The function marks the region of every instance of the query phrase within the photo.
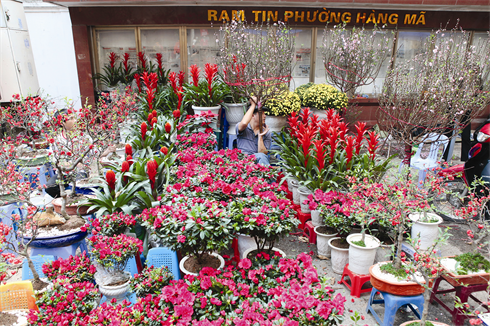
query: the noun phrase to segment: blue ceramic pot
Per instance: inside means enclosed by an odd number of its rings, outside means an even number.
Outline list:
[[[83,232],[79,230],[78,232],[57,236],[42,238],[38,238],[30,243],[29,247],[36,248],[55,248],[68,246],[78,242],[84,239],[88,235],[87,231]],[[24,243],[26,244],[30,241],[31,237],[24,237]]]

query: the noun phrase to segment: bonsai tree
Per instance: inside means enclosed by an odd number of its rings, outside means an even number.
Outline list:
[[[403,162],[408,165],[412,154],[412,145],[419,143],[430,133],[436,133],[443,134],[447,128],[451,128],[455,131],[454,135],[465,126],[466,121],[470,121],[481,113],[483,109],[490,104],[488,72],[490,68],[490,38],[476,46],[468,47],[469,35],[465,31],[456,28],[450,31],[440,29],[433,33],[426,39],[422,53],[404,63],[396,64],[394,68],[387,73],[382,94],[379,98],[380,106],[378,120],[379,124],[388,130],[394,139],[405,144],[405,157]],[[466,113],[468,119],[462,119]]]
[[[343,92],[348,94],[349,97],[353,97],[357,88],[374,82],[383,64],[391,54],[394,37],[394,31],[389,31],[375,26],[371,29],[367,30],[363,27],[359,28],[354,27],[348,30],[345,24],[335,26],[331,29],[327,24],[324,30],[323,39],[322,55],[326,73],[326,78],[330,83],[338,88]]]
[[[221,42],[219,64],[225,83],[230,86],[232,90],[247,98],[256,97],[259,110],[262,110],[262,104],[268,100],[279,97],[285,90],[281,85],[288,84],[291,79],[294,43],[294,37],[289,27],[281,22],[264,25],[248,24],[242,21],[233,20],[220,28],[220,38]],[[260,122],[260,130],[262,130],[261,114],[259,112]]]

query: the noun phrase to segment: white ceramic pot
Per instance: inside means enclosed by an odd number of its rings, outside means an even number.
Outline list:
[[[311,219],[313,226],[320,226],[325,225],[322,218],[321,219],[320,210],[311,210]]]
[[[312,114],[313,114],[317,115],[319,120],[323,120],[327,119],[327,115],[325,110],[320,110],[313,108],[310,109],[310,110]]]
[[[311,211],[309,207],[309,204],[307,204],[303,203],[307,200],[309,195],[312,194],[312,191],[306,187],[303,186],[298,188],[300,199],[301,212],[304,213],[310,213]]]
[[[227,134],[232,134],[232,135],[236,134],[236,125],[242,120],[247,103],[225,103],[223,104],[226,109],[226,119],[229,125],[228,129]]]
[[[353,241],[360,241],[362,238],[362,234],[356,233],[357,234],[352,234],[347,237],[347,241],[350,245],[349,250],[349,268],[352,272],[357,274],[364,275],[369,274],[369,269],[374,263],[375,258],[377,249],[380,245],[380,241],[376,238],[370,235],[365,234],[365,241],[366,247],[363,247],[353,244]]]
[[[199,274],[197,273],[193,273],[185,269],[184,264],[190,257],[191,256],[186,256],[180,261],[179,266],[180,269],[184,274],[189,275],[198,276]],[[217,257],[220,261],[220,265],[218,269],[220,270],[224,267],[225,263],[225,262],[222,256],[216,253],[211,253],[211,255]]]
[[[254,250],[258,249],[256,247],[254,248],[250,248],[245,251],[241,257],[241,259],[243,259],[247,258],[248,254]],[[272,250],[278,252],[283,256],[281,257],[286,257],[286,254],[281,250],[275,247],[273,247]],[[263,249],[265,250],[269,249],[267,248],[268,249]]]
[[[297,179],[293,178],[288,178],[286,179],[287,181],[288,189],[291,193],[293,190],[293,185],[292,183],[294,179],[297,183]]]
[[[347,248],[338,248],[333,246],[332,243],[335,239],[340,239],[340,237],[335,237],[330,239],[328,243],[331,250],[331,254],[332,270],[337,274],[342,274],[345,266],[349,261],[349,249]]]
[[[253,237],[251,237],[247,235],[242,234],[238,234],[237,241],[238,239],[238,244],[239,256],[242,257],[244,252],[247,250],[251,248],[256,249],[257,245]]]
[[[300,198],[299,189],[299,184],[297,180],[293,180],[292,179],[291,184],[293,188],[292,191],[293,197],[293,201],[295,205],[299,205],[300,203]]]
[[[321,226],[317,226],[313,229],[316,234],[317,244],[317,251],[318,255],[319,255],[329,258],[331,257],[331,249],[329,245],[329,240],[337,236],[337,233],[329,234],[319,233],[317,229]]]
[[[280,132],[284,126],[285,127],[287,124],[287,117],[283,116],[266,116],[265,122],[271,132]]]
[[[117,304],[120,304],[126,297],[126,295],[129,289],[129,285],[131,277],[131,274],[128,272],[124,272],[128,277],[128,281],[125,283],[121,285],[113,286],[108,286],[100,284],[98,284],[100,292],[105,296],[106,296],[107,300],[105,301],[110,302],[114,297],[117,301]]]
[[[392,245],[386,245],[382,244],[377,248],[376,252],[375,259],[374,263],[376,264],[377,263],[386,261],[391,260],[390,256],[392,252]]]
[[[420,239],[419,245],[420,249],[424,250],[428,249],[432,245],[439,235],[439,226],[443,221],[441,217],[435,214],[427,213],[427,215],[431,218],[437,219],[437,222],[431,223],[426,223],[417,221],[422,217],[423,217],[423,213],[415,213],[413,214],[409,214],[409,219],[413,222],[411,230],[411,236],[413,240]]]
[[[199,114],[203,112],[206,112],[211,111],[211,113],[216,114],[216,117],[210,125],[212,128],[216,130],[217,128],[217,120],[219,119],[219,115],[220,105],[215,106],[211,107],[200,107],[192,105],[192,109],[193,109],[195,114]]]

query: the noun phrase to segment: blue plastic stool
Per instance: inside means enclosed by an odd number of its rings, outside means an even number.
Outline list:
[[[390,326],[394,325],[395,317],[396,313],[400,307],[407,305],[414,313],[419,320],[423,312],[424,299],[423,294],[418,295],[414,296],[398,296],[383,292],[380,291],[373,287],[371,293],[366,310],[366,314],[367,313],[371,312],[378,323],[382,326]],[[372,306],[372,305],[376,304],[385,304],[385,311],[384,315],[383,322],[381,322],[380,318],[375,311]],[[382,299],[373,299],[378,292],[382,295]],[[419,312],[411,306],[413,305],[418,307]]]
[[[237,135],[235,134],[226,134],[226,135],[228,138],[228,142],[227,147],[228,149],[232,149],[234,148],[233,145],[234,141],[237,139]]]
[[[51,255],[46,255],[44,256],[31,256],[31,259],[34,265],[35,269],[41,278],[46,277],[43,273],[42,270],[42,266],[44,263],[48,263],[54,261],[55,257]],[[27,259],[24,259],[22,267],[22,280],[25,281],[23,280],[33,279],[34,277],[32,272],[28,265]]]
[[[38,182],[40,186],[45,186],[47,185],[47,181],[46,176],[48,175],[50,178],[54,176],[54,172],[50,164],[45,164],[40,166],[26,167],[18,167],[19,171],[24,177],[24,182],[30,182],[33,189],[37,186]],[[43,187],[42,191],[44,196],[45,192],[44,187]]]
[[[0,222],[7,226],[11,227],[15,229],[15,224],[12,220],[12,215],[15,210],[19,210],[20,215],[22,215],[22,211],[20,209],[20,204],[18,203],[11,203],[11,204],[0,206]],[[15,249],[17,249],[17,242],[15,239],[15,232],[11,231],[7,237],[7,242],[13,243]],[[15,252],[14,252],[9,249],[5,249],[4,252],[9,253],[14,253],[16,256]]]
[[[133,276],[136,274],[138,274],[138,270],[136,260],[134,256],[129,259],[127,265],[126,263],[125,271],[129,272]]]
[[[177,253],[167,248],[163,247],[153,248],[148,251],[147,260],[147,266],[153,266],[157,268],[159,267],[166,266],[172,273],[174,277],[174,280],[179,280],[180,278],[179,261],[178,263]]]
[[[56,259],[60,257],[66,260],[70,256],[76,256],[76,251],[79,246],[82,253],[85,251],[87,254],[89,253],[85,239],[82,240],[71,245],[65,247],[47,248],[32,248],[31,255],[53,255]]]

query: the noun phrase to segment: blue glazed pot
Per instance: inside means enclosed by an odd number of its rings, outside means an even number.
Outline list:
[[[38,238],[30,243],[29,247],[36,248],[52,248],[65,247],[71,245],[80,241],[87,237],[88,233],[87,231],[83,232],[79,230],[78,232],[57,236],[42,238]],[[24,243],[26,244],[30,241],[31,237],[24,237]]]

